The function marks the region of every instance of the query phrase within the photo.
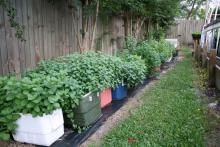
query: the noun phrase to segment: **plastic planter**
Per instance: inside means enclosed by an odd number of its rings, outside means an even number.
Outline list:
[[[121,100],[125,98],[126,96],[127,98],[127,86],[123,84],[119,84],[117,87],[112,89],[112,99],[115,100]]]
[[[74,109],[75,119],[76,124],[80,126],[88,126],[95,122],[101,115],[100,98],[99,98],[97,93],[89,93],[87,94],[81,98],[80,103],[79,101],[79,106],[78,106]]]
[[[60,109],[53,111],[53,113],[49,115],[44,115],[41,117],[31,117],[33,116],[29,114],[25,115],[21,114],[21,116],[17,121],[18,128],[16,130],[15,134],[13,134],[13,137],[15,141],[21,142],[39,145],[45,146],[49,146],[52,144],[61,137],[64,133],[64,127],[63,122],[64,124],[62,110]]]
[[[111,88],[107,88],[109,89],[106,89],[100,93],[101,107],[102,108],[106,107],[108,105],[112,102],[112,93]]]
[[[194,40],[199,39],[201,38],[201,34],[192,34],[192,37]]]

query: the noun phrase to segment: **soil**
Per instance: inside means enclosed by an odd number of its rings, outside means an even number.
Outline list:
[[[201,96],[202,103],[204,106],[207,119],[207,127],[205,139],[205,146],[208,147],[220,147],[220,102],[220,91],[215,88],[206,86],[208,85],[207,75],[201,74],[200,70],[201,71],[205,69],[201,69],[199,66],[195,65],[197,67],[195,67],[197,71],[200,75],[199,76],[200,78],[197,84],[197,93],[200,98]]]
[[[205,142],[206,140],[206,146],[209,147],[220,147],[220,107],[219,103],[220,97],[219,98],[220,93],[217,89],[213,88],[208,88],[204,91],[204,95],[203,97],[205,101],[205,105],[207,106],[207,115],[209,128],[206,133]]]

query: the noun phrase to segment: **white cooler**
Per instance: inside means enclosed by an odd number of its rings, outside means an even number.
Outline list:
[[[52,144],[61,137],[64,133],[64,127],[63,114],[61,109],[59,109],[54,111],[53,112],[53,113],[49,115],[45,115],[41,117],[31,117],[33,116],[29,114],[25,115],[21,114],[21,116],[17,121],[18,128],[16,130],[15,134],[13,134],[13,137],[15,141],[21,142],[39,145],[45,146],[49,146]]]
[[[176,48],[179,46],[179,42],[178,39],[165,39],[166,41],[170,43]]]

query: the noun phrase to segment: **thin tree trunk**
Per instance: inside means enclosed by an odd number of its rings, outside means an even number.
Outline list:
[[[193,3],[193,4],[190,11],[189,12],[187,16],[187,19],[188,21],[191,16],[193,12],[193,10],[195,6],[196,0],[194,0]]]
[[[76,36],[77,42],[79,46],[80,50],[81,53],[82,50],[82,43],[79,38],[80,38],[79,35],[79,33],[78,33],[75,25],[74,25],[73,26],[74,32],[74,33]],[[74,22],[76,22],[75,16],[73,11],[72,13],[72,20],[73,24],[74,24]]]
[[[93,49],[94,45],[95,38],[96,30],[97,23],[99,11],[99,0],[97,2],[96,9],[96,13],[95,20],[93,28],[92,37],[91,42],[90,49]]]
[[[134,33],[134,37],[138,39],[139,35],[141,31],[141,29],[146,19],[147,18],[141,18],[143,19],[139,18],[138,18],[135,29]]]
[[[84,52],[87,47],[88,49],[88,20],[89,22],[88,17],[84,16],[84,12],[83,10],[82,22],[82,26],[83,30],[82,35],[82,47],[80,51],[83,52]],[[89,5],[89,1],[87,0],[85,2],[86,7],[87,6]]]
[[[125,36],[127,37],[129,34],[129,26],[128,24],[129,20],[128,22],[129,18],[128,14],[129,13],[125,12],[124,19],[124,26]]]

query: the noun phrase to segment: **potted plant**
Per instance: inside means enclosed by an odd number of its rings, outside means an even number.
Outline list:
[[[56,90],[62,87],[60,79],[53,78],[53,76],[46,75],[33,73],[29,76],[31,77],[26,77],[20,80],[16,80],[15,78],[10,79],[5,87],[7,91],[6,98],[7,99],[9,98],[13,100],[16,107],[16,110],[20,115],[16,122],[16,126],[17,126],[13,132],[13,137],[16,141],[45,146],[49,146],[62,136],[64,133],[64,124],[62,111],[60,108],[59,100],[61,99],[61,95]]]
[[[54,110],[51,114],[43,114],[43,116],[40,116],[34,117],[30,114],[21,114],[21,116],[17,121],[16,123],[18,127],[13,135],[14,140],[15,140],[19,142],[23,142],[33,144],[46,146],[50,146],[52,144],[61,137],[64,133],[64,125],[62,110],[60,109],[56,109],[58,110]]]
[[[195,40],[197,40],[201,38],[201,32],[193,32],[192,34],[192,38]]]
[[[114,88],[112,88],[112,99],[115,100],[121,100],[125,98],[126,96],[127,98],[127,84],[126,86],[123,82],[119,84]]]
[[[99,94],[95,92],[91,92],[85,95],[80,99],[79,104],[75,109],[74,107],[74,112],[75,116],[74,117],[75,123],[79,126],[88,126],[95,122],[101,115],[102,114],[101,112],[100,101]]]
[[[108,89],[103,90],[100,94],[101,108],[103,108],[109,105],[110,103],[111,105],[112,99],[112,93],[111,88],[106,88]]]

